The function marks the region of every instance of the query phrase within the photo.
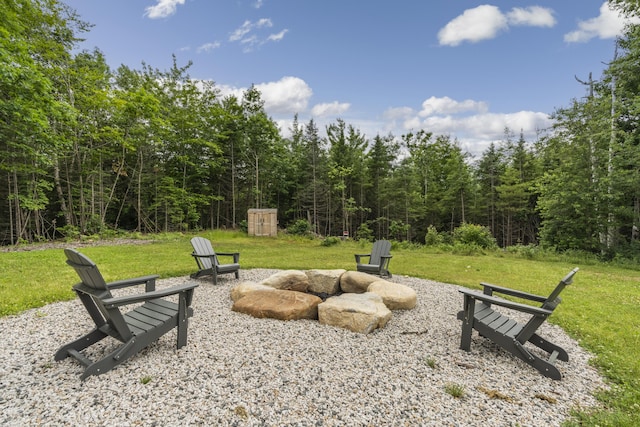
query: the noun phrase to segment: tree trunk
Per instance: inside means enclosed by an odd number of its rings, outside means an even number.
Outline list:
[[[60,177],[60,170],[58,156],[56,155],[53,162],[54,166],[54,183],[56,190],[59,199],[61,212],[62,212],[65,219],[65,223],[68,225],[72,225],[72,219],[65,200],[64,193],[62,189]]]

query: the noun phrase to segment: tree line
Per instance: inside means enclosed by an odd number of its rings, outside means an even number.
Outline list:
[[[325,127],[323,137],[314,119],[301,124],[296,116],[286,138],[267,114],[259,91],[253,85],[240,96],[222,96],[214,82],[191,79],[188,64],[160,70],[144,63],[137,70],[123,65],[112,71],[100,49],[72,53],[82,33],[91,27],[59,0],[0,0],[0,163],[0,242],[5,245],[121,230],[146,233],[244,227],[248,208],[277,208],[280,227],[297,227],[305,223],[311,232],[324,236],[344,234],[368,240],[383,238],[423,243],[428,230],[449,233],[464,224],[484,225],[501,247],[535,244],[562,250],[583,250],[611,256],[639,254],[640,192],[638,124],[640,104],[640,29],[632,26],[616,43],[616,55],[599,80],[583,81],[589,95],[553,112],[554,127],[533,142],[509,128],[475,160],[452,137],[421,130],[397,136],[390,134],[368,138],[358,129],[340,118]],[[636,9],[622,0],[611,3],[632,15]]]

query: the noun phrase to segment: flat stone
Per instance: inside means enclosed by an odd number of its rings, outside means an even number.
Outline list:
[[[250,292],[257,290],[274,290],[274,288],[254,282],[245,281],[236,286],[233,287],[230,292],[230,297],[234,302],[241,298]]]
[[[347,293],[329,298],[318,306],[318,313],[319,323],[348,329],[354,332],[367,334],[378,328],[383,328],[392,316],[391,312],[383,302],[381,297],[372,293]]]
[[[343,269],[326,270],[312,269],[305,272],[309,280],[309,284],[308,291],[318,294],[324,294],[333,295],[339,293],[340,289],[340,277],[347,271]]]
[[[313,295],[295,291],[283,290],[276,289],[266,290],[261,289],[252,291],[235,301],[232,307],[233,311],[251,315],[258,318],[272,318],[282,320],[318,319],[318,305],[322,302],[321,298]]]
[[[376,281],[380,280],[380,278],[369,274],[360,272],[352,271],[348,271],[341,275],[340,282],[340,286],[343,292],[348,293],[363,293],[367,292],[368,286],[372,283]]]
[[[297,270],[284,270],[274,274],[260,282],[260,284],[277,289],[297,291],[302,292],[306,292],[309,285],[309,280],[307,276],[304,272]]]
[[[394,283],[384,280],[378,280],[378,281],[371,283],[368,288],[368,292],[369,292],[379,295],[382,299],[384,303],[390,310],[403,309],[411,309],[415,307],[417,302],[417,296],[415,290],[405,285]]]

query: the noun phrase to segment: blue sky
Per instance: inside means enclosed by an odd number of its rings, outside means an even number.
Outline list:
[[[505,125],[517,135],[522,131],[528,141],[535,141],[537,132],[550,126],[549,114],[586,94],[586,88],[574,79],[600,78],[605,63],[613,58],[615,36],[620,34],[625,21],[600,0],[475,1],[371,0],[228,0],[62,0],[93,26],[81,48],[100,48],[113,70],[121,64],[140,70],[142,62],[162,70],[170,69],[174,53],[180,66],[192,61],[191,78],[214,81],[224,94],[239,94],[253,83],[261,91],[267,112],[278,124],[286,137],[295,113],[303,124],[313,117],[321,130],[340,117],[370,138],[391,133],[396,136],[420,129],[457,138],[464,150],[478,156],[492,142],[504,140]]]

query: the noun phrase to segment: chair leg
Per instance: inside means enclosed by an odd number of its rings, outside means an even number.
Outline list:
[[[533,367],[546,377],[556,380],[560,380],[562,377],[560,371],[550,362],[535,355],[526,349],[521,343],[516,340],[512,340],[513,345],[508,346],[500,345],[514,355]]]
[[[235,278],[238,279],[239,279],[239,271],[238,269],[235,273]]]
[[[69,350],[74,350],[79,351],[83,350],[96,343],[108,336],[107,334],[97,329],[95,329],[87,334],[61,347],[55,354],[54,360],[58,361],[64,359],[69,356]]]
[[[557,352],[557,359],[568,363],[569,357],[566,351],[562,348],[541,337],[537,334],[534,334],[529,340],[529,342],[551,354],[554,352]]]
[[[178,304],[179,306],[177,318],[177,349],[181,348],[187,344],[187,334],[188,322],[186,296],[187,295],[181,294],[179,298]]]
[[[463,350],[470,351],[471,339],[472,335],[474,318],[475,308],[475,300],[465,295],[464,300],[464,316],[462,320],[462,324],[461,339],[460,348]]]
[[[214,268],[212,275],[213,279],[213,284],[216,285],[217,285],[217,273]]]
[[[80,379],[83,380],[92,375],[100,375],[108,371],[121,364],[140,351],[145,345],[142,345],[140,340],[136,337],[134,337],[101,359],[88,366],[82,374]]]

